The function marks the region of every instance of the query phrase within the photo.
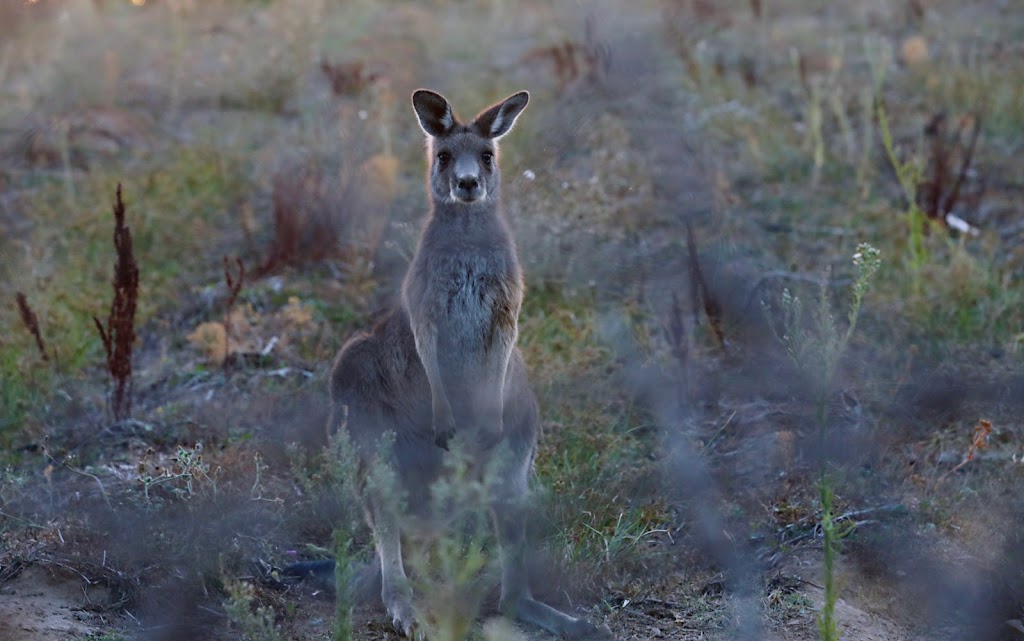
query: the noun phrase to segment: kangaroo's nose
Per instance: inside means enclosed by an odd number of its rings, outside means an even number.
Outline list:
[[[477,188],[479,184],[477,177],[472,175],[465,176],[462,176],[457,179],[457,186],[460,190],[471,191]]]

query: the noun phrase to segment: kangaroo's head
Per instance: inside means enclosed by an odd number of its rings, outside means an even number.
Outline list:
[[[438,202],[469,204],[484,202],[498,195],[499,181],[497,140],[510,131],[519,115],[527,105],[530,95],[525,91],[519,92],[484,110],[470,124],[462,124],[455,115],[448,101],[438,93],[422,89],[414,92],[412,97],[413,107],[420,125],[428,138],[429,182],[432,197]]]

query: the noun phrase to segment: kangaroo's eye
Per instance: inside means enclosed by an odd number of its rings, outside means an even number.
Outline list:
[[[437,158],[439,165],[443,168],[451,159],[451,155],[449,152],[443,151],[438,154]]]
[[[493,160],[493,153],[488,151],[483,153],[481,157],[483,162],[486,167],[491,167]]]

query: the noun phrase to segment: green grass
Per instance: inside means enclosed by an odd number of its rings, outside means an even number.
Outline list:
[[[859,240],[870,242],[887,256],[887,272],[879,278],[869,316],[887,319],[881,326],[868,319],[872,342],[897,345],[916,343],[938,359],[968,347],[1012,349],[1024,323],[1019,267],[1005,252],[994,230],[984,230],[981,237],[952,238],[944,226],[926,220],[919,207],[906,205],[915,199],[919,183],[927,174],[928,145],[920,133],[920,119],[945,108],[955,117],[974,111],[981,114],[984,127],[972,168],[977,172],[1008,176],[1002,152],[1018,147],[1024,126],[1019,120],[1020,90],[1012,83],[996,83],[990,71],[974,74],[965,64],[957,63],[948,74],[934,69],[885,78],[886,107],[869,151],[874,165],[862,170],[861,149],[846,154],[834,114],[824,128],[825,159],[819,185],[813,188],[807,180],[812,167],[812,152],[790,133],[789,117],[773,107],[785,93],[769,82],[746,95],[751,107],[770,119],[756,130],[725,118],[708,121],[709,132],[726,148],[742,155],[731,171],[744,205],[754,216],[725,218],[721,229],[737,242],[751,245],[795,272],[822,275],[834,256],[848,254]],[[847,97],[872,81],[852,67],[840,72]],[[862,119],[851,105],[848,122],[863,129]],[[764,235],[754,222],[778,225]],[[863,144],[861,130],[852,133],[859,146]],[[839,280],[849,275],[838,271],[832,277]],[[762,238],[759,244],[751,240],[756,233]]]
[[[12,303],[0,305],[0,334],[4,349],[1,364],[0,398],[13,399],[0,410],[0,424],[16,431],[25,419],[25,412],[48,394],[59,377],[78,377],[85,369],[100,365],[105,357],[91,317],[106,318],[112,296],[111,284],[114,264],[112,200],[117,183],[122,181],[135,256],[141,273],[136,328],[140,328],[158,312],[179,301],[182,293],[220,271],[220,256],[215,255],[217,239],[230,233],[236,225],[233,209],[247,189],[243,163],[210,149],[178,148],[166,162],[130,172],[99,168],[77,179],[73,199],[59,181],[42,182],[31,192],[26,210],[32,212],[33,230],[25,246],[4,248],[14,257],[5,267],[6,277],[0,287],[0,299]],[[13,303],[15,291],[23,291],[39,319],[42,334],[50,356],[50,366],[41,361],[32,338],[22,324]]]
[[[664,504],[646,495],[653,472],[651,465],[653,445],[647,435],[651,422],[616,386],[616,369],[613,351],[598,339],[596,312],[589,300],[568,298],[555,289],[531,290],[520,319],[521,344],[542,409],[543,428],[537,462],[539,488],[553,532],[550,545],[564,551],[567,560],[592,566],[625,563],[646,537],[663,526],[666,516]]]

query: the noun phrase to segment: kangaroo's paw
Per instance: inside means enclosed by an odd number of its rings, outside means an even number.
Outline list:
[[[444,418],[439,417],[435,417],[433,424],[433,428],[435,439],[435,444],[442,449],[449,450],[449,441],[455,436],[455,428],[454,419],[449,416]]]
[[[434,441],[436,446],[445,450],[449,450],[449,442],[453,434],[439,432],[435,430],[435,437]]]
[[[386,600],[386,608],[388,613],[392,619],[392,624],[396,631],[402,634],[407,638],[416,641],[421,641],[425,638],[423,632],[417,623],[409,595],[397,594]]]

